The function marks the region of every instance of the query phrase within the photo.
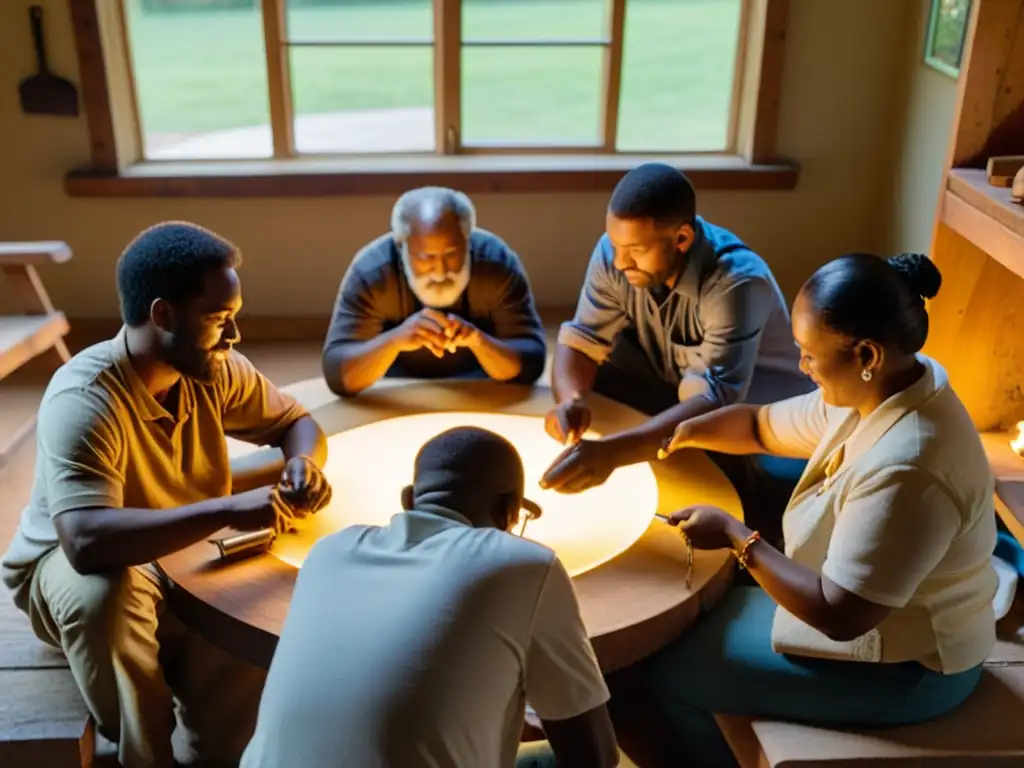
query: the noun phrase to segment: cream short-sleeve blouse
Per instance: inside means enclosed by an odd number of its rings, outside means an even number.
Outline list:
[[[993,478],[979,437],[963,405],[949,385],[945,371],[932,359],[920,356],[927,370],[915,384],[890,398],[862,421],[856,411],[826,406],[819,391],[763,407],[758,416],[759,439],[771,453],[810,459],[783,518],[787,555],[864,599],[893,608],[890,614],[875,630],[851,642],[835,642],[778,607],[773,628],[773,645],[780,652],[875,662],[917,661],[947,675],[969,669],[985,660],[995,644],[995,621],[992,605],[997,579],[990,560],[996,540]]]

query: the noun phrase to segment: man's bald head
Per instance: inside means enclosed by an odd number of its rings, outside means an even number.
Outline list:
[[[392,214],[392,234],[400,251],[407,280],[412,291],[424,305],[437,309],[443,309],[455,304],[467,286],[470,276],[469,241],[476,222],[475,209],[467,196],[455,190],[439,187],[423,187],[406,193],[396,202]]]
[[[405,507],[428,510],[432,508],[456,512],[466,517],[477,527],[496,527],[506,531],[514,524],[522,504],[525,488],[524,470],[521,458],[510,442],[496,433],[476,427],[455,427],[437,435],[422,446],[415,459],[413,485],[407,491],[403,500]]]

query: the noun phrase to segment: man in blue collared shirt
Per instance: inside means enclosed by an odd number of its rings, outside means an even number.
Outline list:
[[[735,402],[767,402],[810,391],[812,384],[800,371],[784,298],[767,264],[734,235],[697,217],[694,188],[684,174],[668,165],[650,162],[630,171],[618,184],[608,207],[605,233],[592,255],[574,320],[561,326],[552,377],[556,406],[546,417],[546,429],[553,438],[570,445],[543,477],[545,487],[574,493],[602,483],[618,466],[655,459],[658,449],[680,421]],[[638,428],[597,440],[581,439],[591,420],[587,399],[595,391],[653,416]]]

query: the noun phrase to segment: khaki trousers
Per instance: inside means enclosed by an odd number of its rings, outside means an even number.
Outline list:
[[[30,584],[29,618],[35,634],[45,642],[62,649],[87,706],[102,736],[118,744],[118,758],[124,768],[161,768],[198,761],[237,762],[253,732],[266,671],[233,658],[185,628],[168,607],[160,577],[150,566],[131,567],[113,574],[81,575],[73,569],[59,546],[38,562]]]

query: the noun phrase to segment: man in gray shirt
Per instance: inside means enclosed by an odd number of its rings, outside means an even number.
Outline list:
[[[545,364],[545,339],[526,273],[517,255],[497,236],[476,227],[474,206],[464,194],[447,188],[427,187],[408,192],[397,201],[392,214],[392,232],[376,239],[357,254],[342,280],[322,355],[323,372],[330,389],[341,396],[354,396],[384,376],[423,378],[483,376],[502,381],[531,384],[541,375]]]
[[[574,493],[602,483],[619,466],[655,459],[659,448],[681,421],[735,402],[767,402],[810,391],[812,384],[801,372],[784,299],[766,263],[733,234],[696,216],[695,190],[681,171],[664,164],[649,162],[627,173],[613,193],[606,219],[606,232],[593,252],[574,320],[561,326],[552,379],[556,406],[546,417],[546,429],[553,438],[570,445],[543,477],[545,487]],[[653,416],[638,428],[598,440],[581,439],[591,420],[586,397],[596,391]]]

